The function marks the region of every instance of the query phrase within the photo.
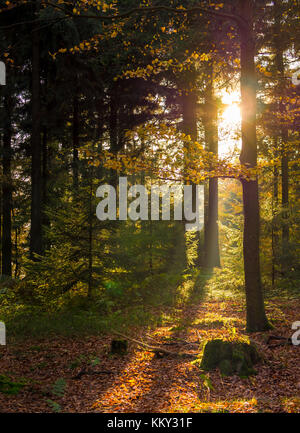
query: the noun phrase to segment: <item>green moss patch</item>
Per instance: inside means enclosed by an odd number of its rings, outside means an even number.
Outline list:
[[[218,329],[235,326],[239,326],[243,325],[243,321],[241,319],[229,317],[225,317],[218,315],[214,314],[207,317],[201,319],[197,319],[193,321],[193,326],[200,329]]]
[[[5,394],[12,394],[10,395],[16,394],[27,384],[26,380],[21,380],[17,382],[12,381],[8,376],[4,375],[0,375],[0,392],[4,393]]]
[[[224,376],[229,376],[237,374],[241,377],[247,377],[256,373],[253,365],[259,362],[260,357],[254,345],[240,342],[234,342],[224,341],[220,339],[215,339],[206,343],[200,368],[207,371],[214,370],[218,368]]]

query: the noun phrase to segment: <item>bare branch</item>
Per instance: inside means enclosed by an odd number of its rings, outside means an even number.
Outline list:
[[[66,14],[71,17],[78,18],[94,19],[105,20],[111,20],[127,18],[133,14],[154,13],[162,11],[179,14],[191,14],[195,13],[206,14],[232,20],[240,26],[244,26],[246,23],[242,17],[230,13],[207,9],[197,6],[193,7],[189,9],[181,9],[164,6],[140,7],[134,8],[126,12],[114,15],[98,15],[82,14],[78,15],[66,10],[62,7],[58,5],[54,4],[50,2],[44,1],[43,5],[49,6],[64,12]]]

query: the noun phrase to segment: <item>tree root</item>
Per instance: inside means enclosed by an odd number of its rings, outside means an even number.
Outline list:
[[[271,335],[269,335],[266,343],[269,347],[270,348],[275,348],[280,346],[293,345],[291,338],[279,336]],[[278,340],[283,342],[275,344],[270,344],[270,340],[271,342],[273,340]]]

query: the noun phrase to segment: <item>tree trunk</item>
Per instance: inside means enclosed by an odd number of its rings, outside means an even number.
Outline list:
[[[33,260],[35,254],[42,254],[43,247],[42,242],[42,187],[41,164],[41,129],[40,106],[40,38],[38,29],[34,29],[32,33],[32,125],[31,148],[31,155],[32,159],[31,168],[31,190],[31,217],[30,240],[30,255]],[[38,5],[35,9],[38,10]]]
[[[119,149],[118,142],[118,106],[117,102],[116,89],[112,88],[110,96],[110,102],[109,125],[110,147],[110,152],[117,155]],[[112,185],[117,189],[118,181],[118,172],[112,168],[110,171],[110,180]]]
[[[283,262],[287,261],[289,237],[288,206],[289,208],[289,184],[288,153],[286,149],[286,145],[288,140],[288,130],[284,123],[285,111],[285,107],[282,99],[280,99],[279,106],[279,111],[280,117],[279,121],[280,125],[281,150],[282,154],[281,158],[282,190],[281,199],[282,197],[282,248]],[[279,75],[278,78],[278,97],[283,97],[285,92],[285,71],[283,54],[284,48],[282,41],[282,28],[281,21],[283,12],[281,3],[276,0],[274,2],[274,14],[275,24],[274,29],[275,59],[276,69]],[[286,270],[286,266],[283,263],[283,270]]]
[[[283,260],[286,260],[289,250],[289,214],[288,210],[289,206],[289,176],[288,159],[288,155],[284,154],[285,151],[283,149],[283,154],[281,162],[282,182],[282,206],[283,210],[282,217],[283,220],[282,225],[282,246]],[[287,133],[286,136],[286,141],[283,136],[282,145],[284,149],[287,138]],[[287,266],[283,265],[285,271]]]
[[[272,208],[272,288],[275,288],[277,262],[278,258],[277,249],[279,243],[278,230],[277,218],[278,208],[278,168],[275,163],[273,173],[273,185]],[[274,154],[276,160],[277,154],[278,143],[277,137],[275,137],[274,144]]]
[[[73,186],[75,195],[77,195],[78,191],[79,183],[79,156],[78,152],[79,144],[79,105],[77,89],[76,87],[73,103],[73,157]]]
[[[257,178],[249,180],[242,179],[244,212],[244,237],[243,242],[245,285],[247,312],[247,331],[262,331],[268,329],[269,325],[265,313],[261,282],[259,248],[260,224],[258,187],[258,182]],[[242,149],[240,157],[240,162],[247,167],[254,169],[257,165],[256,119],[256,82],[254,56],[255,56],[255,45],[253,31],[253,0],[240,0],[240,13],[245,22],[240,26],[241,46],[241,82],[242,116]]]
[[[196,93],[188,89],[185,91],[183,91],[182,100],[182,132],[185,134],[190,136],[192,141],[193,142],[197,141],[197,135],[198,137],[197,128],[197,98]],[[200,259],[201,250],[200,241],[200,234],[197,230],[195,241],[196,239],[197,245],[198,256],[195,261],[201,266]],[[192,203],[193,211],[196,211],[196,184],[193,182],[191,182],[193,194],[192,197],[193,201]],[[190,154],[188,150],[186,155],[188,159],[197,157],[194,153]],[[189,169],[186,166],[185,169]],[[188,251],[186,251],[186,252],[188,256]],[[186,258],[188,263],[188,259]]]
[[[11,121],[11,98],[9,94],[9,90],[6,89],[6,93],[4,101],[5,115],[3,141],[3,158],[2,162],[3,166],[2,199],[2,273],[3,275],[12,276],[12,246],[11,233],[12,193],[11,164],[12,149],[11,151],[12,126]]]
[[[43,129],[42,150],[42,223],[44,236],[43,237],[43,251],[49,249],[50,246],[49,241],[46,236],[46,228],[50,229],[50,220],[46,212],[46,208],[48,204],[48,198],[49,200],[48,192],[49,188],[48,184],[49,180],[49,169],[50,151],[48,145],[48,135],[47,128],[45,125]]]
[[[93,209],[93,204],[92,200],[93,196],[93,170],[90,166],[88,169],[89,178],[90,176],[89,183],[89,202],[88,225],[88,298],[91,299],[93,295],[93,214],[94,216]]]
[[[206,209],[207,215],[205,219],[204,242],[204,264],[206,268],[220,267],[218,220],[218,178],[213,178],[209,179],[208,194],[208,205]],[[211,152],[217,155],[218,153],[218,139],[217,116],[217,108],[213,90],[213,72],[211,67],[205,94],[205,109],[204,122],[206,149]]]

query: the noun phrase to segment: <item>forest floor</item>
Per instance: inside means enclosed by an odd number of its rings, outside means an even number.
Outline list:
[[[254,333],[249,336],[263,356],[263,361],[255,367],[257,374],[246,379],[237,376],[223,377],[218,370],[208,373],[200,372],[199,363],[187,358],[167,356],[158,356],[130,340],[128,353],[123,356],[110,355],[110,344],[114,335],[79,337],[55,337],[20,341],[0,348],[0,378],[4,376],[13,382],[21,384],[14,395],[0,392],[0,412],[108,412],[112,413],[143,412],[300,412],[300,346],[286,345],[272,347],[266,342],[269,334],[292,337],[291,323],[300,319],[300,301],[276,298],[266,303],[267,312],[274,325],[274,329],[267,333]],[[195,304],[190,304],[176,310],[176,320],[153,329],[138,328],[127,330],[132,338],[179,353],[186,352],[196,356],[207,339],[245,336],[245,308],[242,300],[221,300],[210,298]]]

